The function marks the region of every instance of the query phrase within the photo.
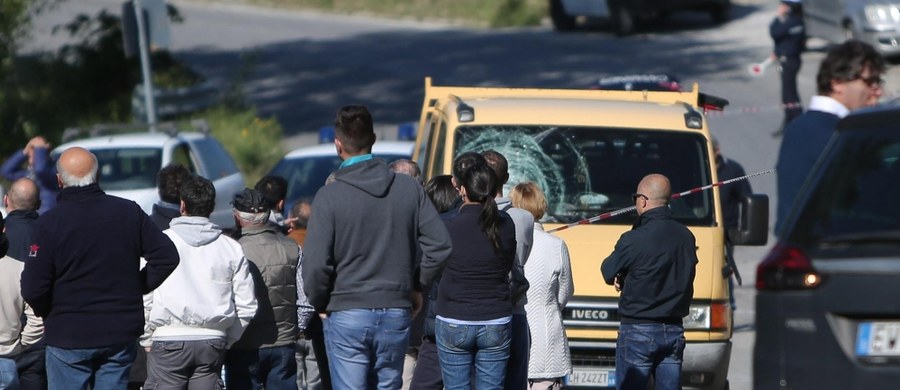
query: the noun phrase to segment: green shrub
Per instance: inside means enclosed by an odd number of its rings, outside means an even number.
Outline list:
[[[537,25],[547,13],[547,0],[374,0],[231,0],[247,3],[282,8],[314,9],[342,13],[350,13],[371,14],[390,17],[449,20],[471,24],[499,27]]]
[[[269,171],[284,154],[281,144],[283,129],[275,118],[259,118],[255,108],[238,108],[221,105],[193,116],[195,118],[205,118],[210,126],[211,132],[224,146],[232,156],[245,177],[247,184],[251,186]]]
[[[538,25],[543,17],[546,13],[546,9],[542,7],[534,6],[530,0],[504,0],[497,9],[490,23],[492,27],[502,27],[519,26]]]

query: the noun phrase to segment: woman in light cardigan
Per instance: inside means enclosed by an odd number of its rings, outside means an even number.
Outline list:
[[[530,352],[528,375],[530,389],[561,389],[562,378],[571,372],[570,353],[562,319],[562,311],[574,291],[570,261],[567,247],[563,240],[544,231],[542,225],[539,221],[544,215],[547,208],[547,201],[540,188],[533,182],[524,182],[515,186],[510,194],[512,205],[530,212],[535,217],[533,246],[525,266],[526,277],[530,284],[525,308],[532,340]]]

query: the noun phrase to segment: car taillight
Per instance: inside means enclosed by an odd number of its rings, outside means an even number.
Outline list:
[[[822,282],[822,276],[815,271],[809,258],[799,249],[778,244],[774,246],[768,255],[758,266],[757,271],[756,289],[761,290],[799,290],[817,288]]]

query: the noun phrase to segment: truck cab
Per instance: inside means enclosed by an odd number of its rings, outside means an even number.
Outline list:
[[[420,164],[426,179],[450,172],[454,156],[470,151],[496,150],[508,159],[510,178],[504,193],[520,181],[536,182],[547,196],[548,210],[542,222],[548,231],[563,226],[571,227],[554,233],[568,244],[576,293],[563,312],[574,371],[566,378],[566,387],[613,387],[615,383],[615,349],[618,326],[618,292],[601,280],[600,263],[611,253],[618,238],[631,227],[638,217],[633,211],[585,224],[585,219],[633,206],[631,194],[643,176],[652,172],[667,175],[676,193],[717,182],[715,159],[702,105],[717,100],[700,93],[697,84],[688,92],[626,91],[436,86],[426,77],[425,94],[413,158]],[[731,349],[732,321],[727,278],[724,274],[726,237],[717,187],[671,200],[674,217],[687,226],[696,238],[698,259],[691,310],[684,320],[686,343],[683,384],[686,388],[725,389]],[[739,244],[766,244],[768,206],[764,195],[753,195],[742,203],[741,231],[731,237]]]

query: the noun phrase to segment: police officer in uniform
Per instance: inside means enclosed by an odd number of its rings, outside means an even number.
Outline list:
[[[806,34],[802,14],[802,5],[801,0],[781,0],[776,18],[771,23],[769,29],[770,35],[774,42],[774,51],[773,56],[779,63],[782,88],[782,102],[785,114],[783,125],[774,135],[780,135],[783,128],[791,121],[802,113],[799,94],[797,88],[797,75],[801,66],[801,53],[805,50]]]

